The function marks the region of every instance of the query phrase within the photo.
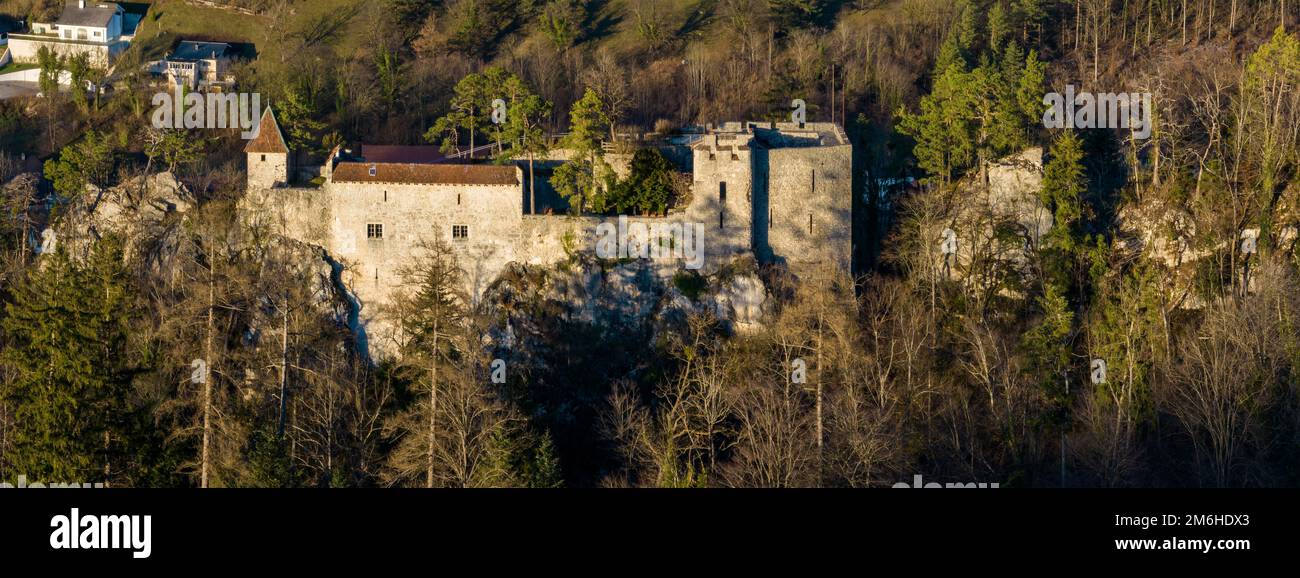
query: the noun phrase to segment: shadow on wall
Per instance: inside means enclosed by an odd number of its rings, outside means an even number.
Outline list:
[[[534,162],[534,166],[536,193],[536,214],[546,214],[550,213],[560,215],[569,213],[571,205],[562,197],[558,193],[550,183],[550,179],[557,168],[562,165],[565,161],[539,160]],[[530,184],[528,162],[526,160],[514,163],[523,171],[524,185],[521,189],[522,199],[522,205],[525,214],[529,214],[530,199],[529,188]]]
[[[366,325],[360,321],[361,304],[348,289],[341,276],[346,266],[330,257],[328,251],[322,251],[322,258],[331,266],[331,282],[337,292],[345,298],[348,304],[347,325],[356,339],[355,347],[357,352],[363,356],[368,362],[369,358],[369,339]]]

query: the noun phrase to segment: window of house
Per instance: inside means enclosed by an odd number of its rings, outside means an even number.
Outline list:
[[[468,226],[464,225],[453,225],[453,240],[464,240],[468,238]]]
[[[372,223],[367,225],[367,239],[383,240],[383,225],[381,224]]]
[[[266,161],[266,156],[265,154],[261,154],[261,161],[264,162]]]
[[[373,165],[369,167],[368,172],[369,176],[373,177],[377,175],[377,167]]]
[[[720,211],[719,214],[719,229],[722,229],[724,226],[724,219],[725,211]]]
[[[719,203],[725,205],[726,201],[727,189],[727,184],[724,180],[724,182],[719,182]]]
[[[98,38],[99,37],[101,36],[101,31],[97,30],[93,32],[93,35]]]

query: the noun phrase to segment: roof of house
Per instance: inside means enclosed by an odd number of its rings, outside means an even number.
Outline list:
[[[263,112],[254,136],[245,147],[245,153],[289,153],[288,148],[272,109],[268,106]]]
[[[450,164],[382,163],[358,162],[340,162],[332,171],[332,181],[340,182],[414,184],[518,185],[518,169],[513,166]],[[369,174],[373,167],[375,175]]]
[[[190,61],[222,57],[232,48],[230,44],[218,42],[188,41],[181,41],[176,48],[168,58],[177,61]]]
[[[419,146],[397,145],[375,145],[361,144],[361,156],[366,162],[383,163],[398,163],[429,164],[443,161],[446,157],[438,147],[425,145]]]
[[[85,4],[85,8],[81,8],[78,0],[67,0],[62,13],[57,21],[58,25],[107,28],[112,18],[117,12],[120,7],[116,4],[108,3],[99,3],[92,0]]]

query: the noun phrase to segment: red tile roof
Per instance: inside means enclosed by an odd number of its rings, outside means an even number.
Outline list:
[[[245,153],[280,153],[284,154],[289,152],[278,123],[275,118],[272,110],[269,106],[264,110],[254,138],[249,141],[245,148]]]
[[[498,186],[519,184],[518,168],[511,166],[483,165],[341,162],[334,167],[332,174],[332,182],[416,184],[450,184],[493,185]],[[376,175],[370,176],[370,170],[373,166]]]

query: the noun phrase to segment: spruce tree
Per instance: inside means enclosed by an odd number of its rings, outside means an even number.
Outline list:
[[[121,263],[122,249],[119,241],[109,238],[99,241],[85,264],[75,264],[63,249],[46,256],[15,289],[1,325],[6,337],[2,358],[15,377],[0,392],[13,410],[17,425],[15,444],[8,457],[14,471],[26,474],[29,479],[56,482],[93,482],[118,480],[131,460],[131,444],[139,439],[139,424],[130,402],[131,372],[127,342],[132,285]]]

